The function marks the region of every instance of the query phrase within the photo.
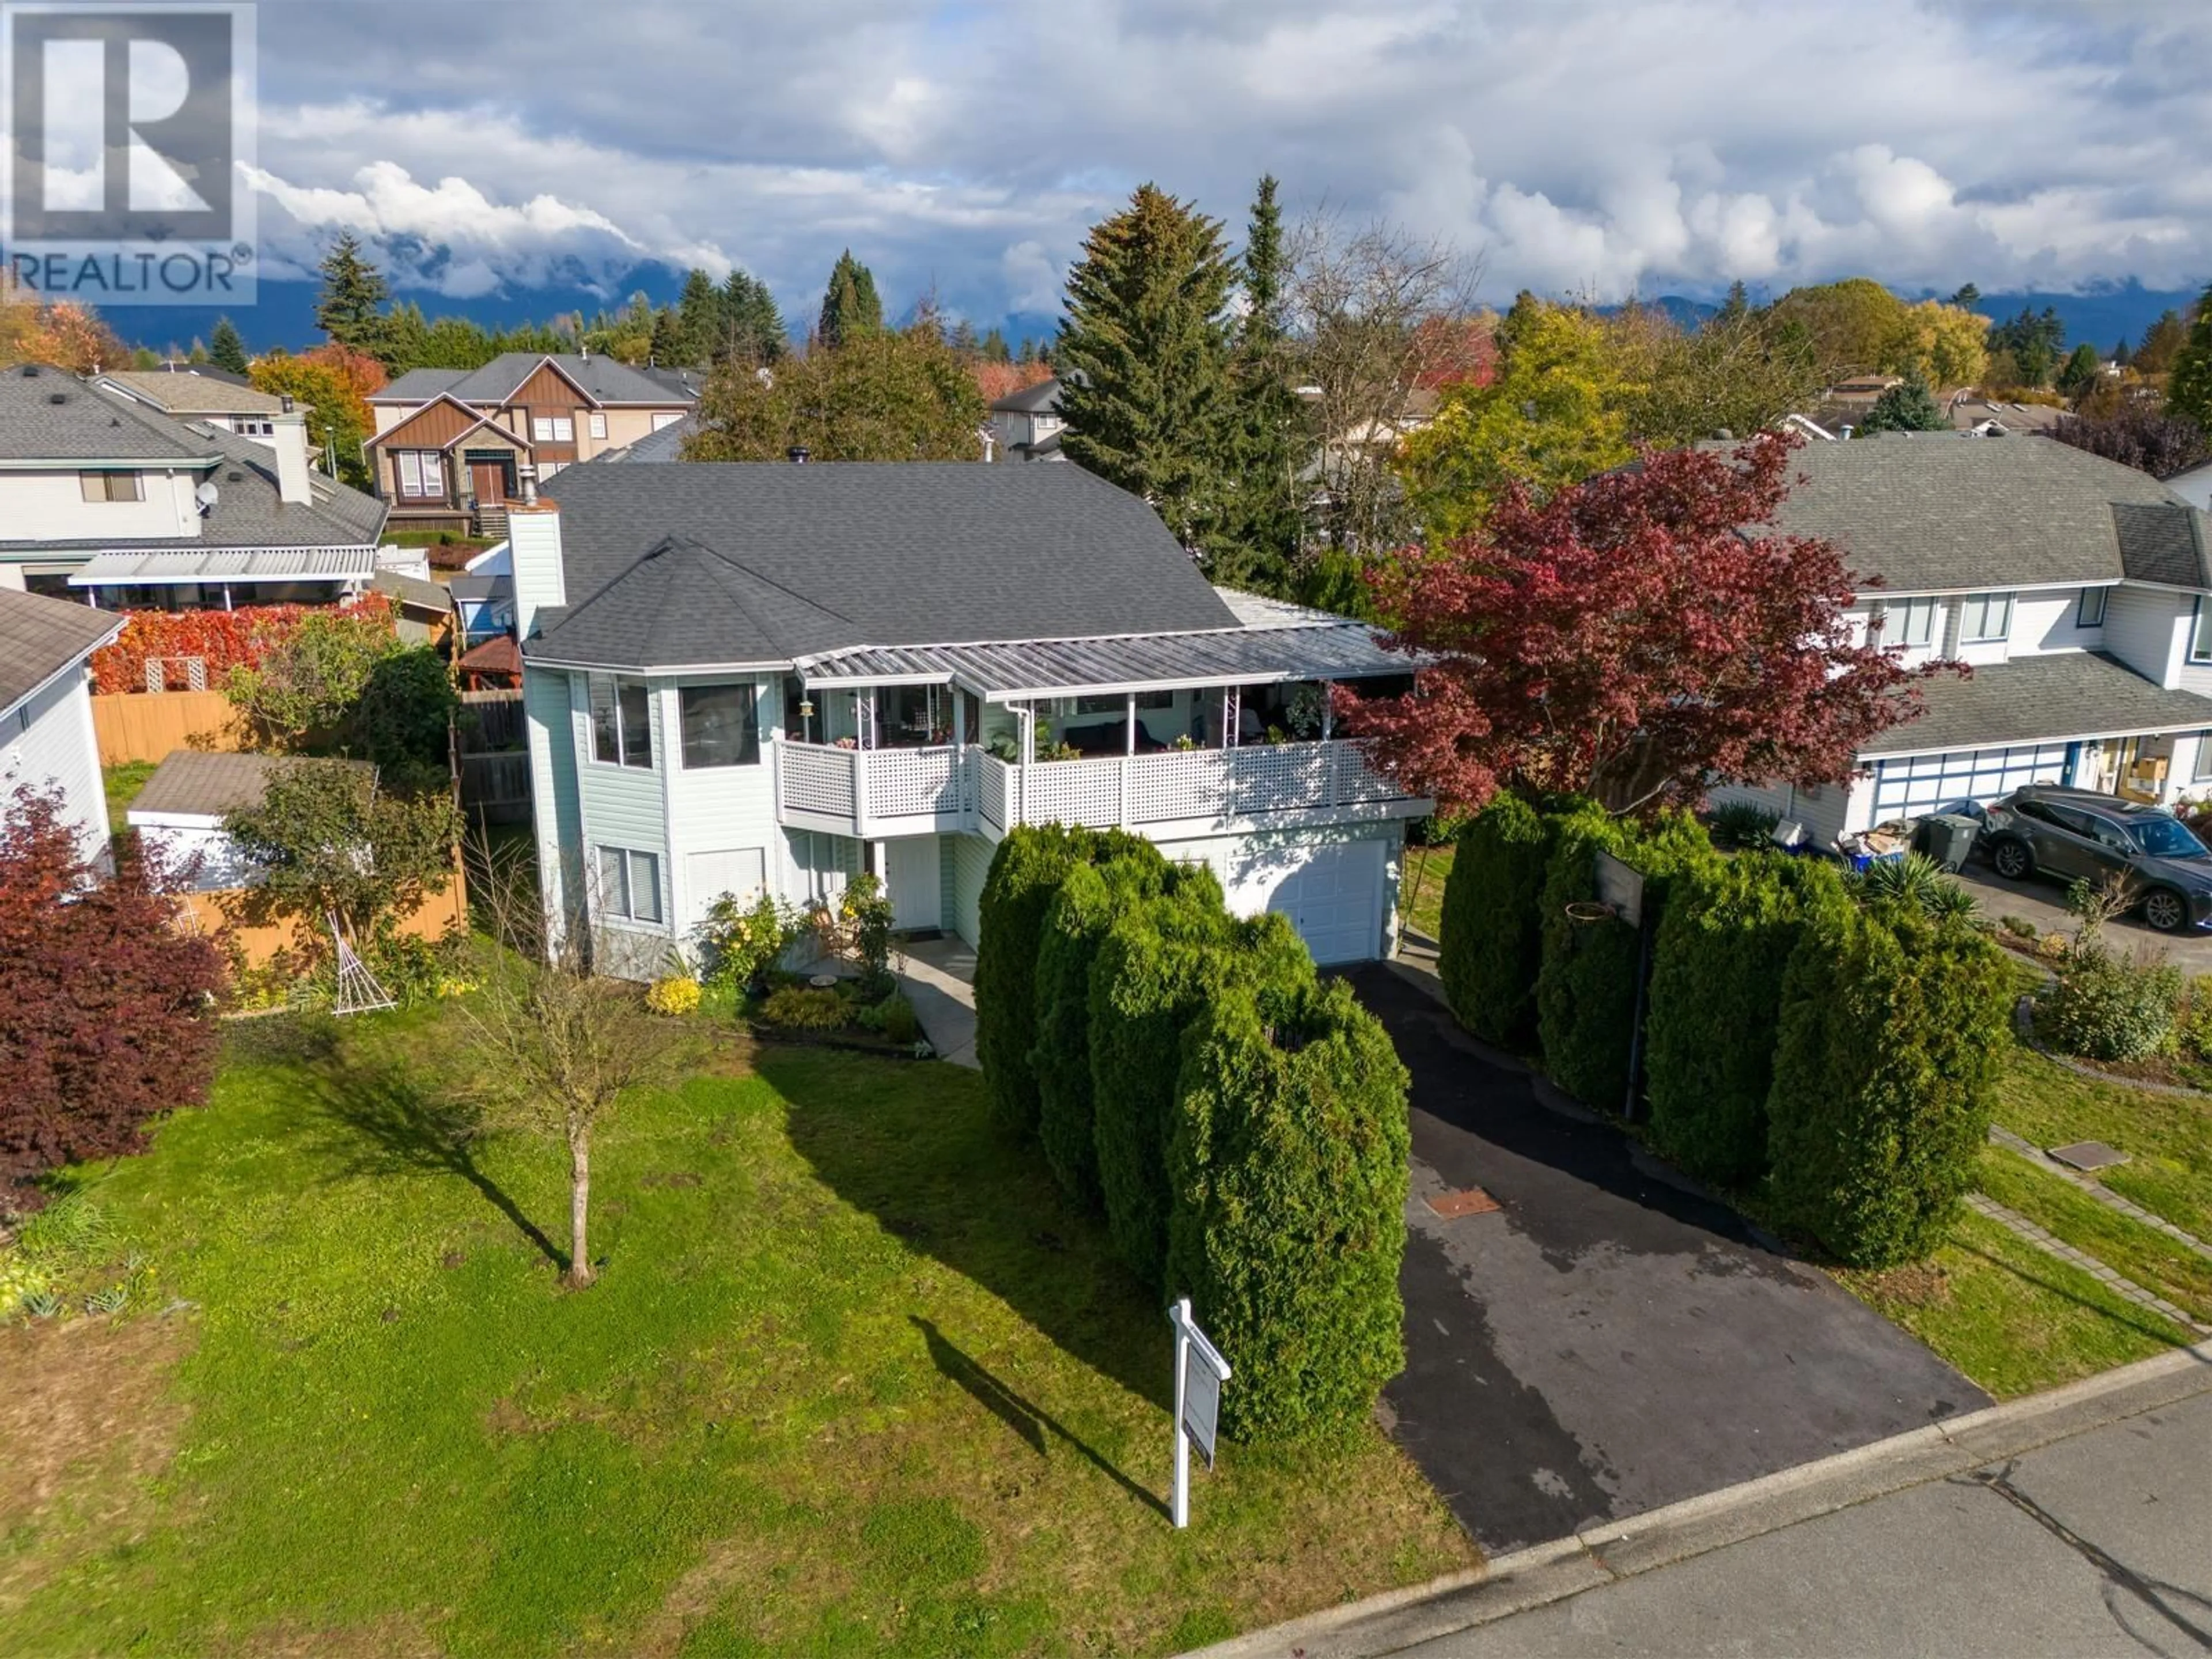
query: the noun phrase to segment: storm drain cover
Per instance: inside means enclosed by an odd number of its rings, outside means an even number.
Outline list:
[[[2078,1170],[2087,1171],[2122,1164],[2129,1161],[2129,1156],[2103,1142],[2092,1140],[2076,1143],[2049,1149],[2049,1157]]]
[[[1447,1219],[1497,1212],[1502,1207],[1496,1200],[1479,1187],[1432,1195],[1424,1200],[1435,1215]]]

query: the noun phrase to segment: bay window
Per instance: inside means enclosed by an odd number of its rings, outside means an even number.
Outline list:
[[[589,676],[590,707],[594,760],[599,763],[649,769],[653,766],[649,690],[643,682],[594,673]]]

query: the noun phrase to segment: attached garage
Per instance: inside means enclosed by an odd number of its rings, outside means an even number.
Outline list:
[[[1352,841],[1289,841],[1244,845],[1231,854],[1224,887],[1230,908],[1242,915],[1271,910],[1289,919],[1320,965],[1373,959],[1382,953],[1387,910],[1389,842],[1370,839]]]
[[[2069,744],[2062,742],[1951,751],[1879,761],[1874,766],[1874,822],[1922,816],[1947,803],[1967,798],[1987,803],[2020,787],[2035,783],[2069,782]]]

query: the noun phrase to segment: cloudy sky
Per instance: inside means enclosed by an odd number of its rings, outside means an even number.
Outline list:
[[[841,246],[870,262],[894,305],[933,285],[951,308],[978,318],[1048,311],[1085,228],[1148,178],[1239,225],[1256,175],[1275,172],[1294,210],[1326,203],[1352,221],[1382,216],[1481,254],[1486,298],[1502,302],[1521,286],[1614,297],[1873,274],[1904,289],[2061,288],[2134,276],[2154,289],[2193,285],[2212,275],[2212,6],[1935,4],[1899,0],[1546,0],[1542,5],[1192,0],[928,6],[854,0],[781,3],[490,3],[273,0],[260,6],[262,241],[271,254],[309,264],[339,225],[374,235],[397,276],[459,298],[618,276],[641,259],[753,270],[788,303],[811,302]]]

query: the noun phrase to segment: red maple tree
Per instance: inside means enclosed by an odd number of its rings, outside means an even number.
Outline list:
[[[1834,544],[1769,529],[1790,485],[1796,437],[1765,434],[1732,452],[1647,453],[1638,465],[1559,489],[1540,505],[1512,486],[1479,532],[1370,573],[1381,614],[1400,620],[1395,647],[1421,657],[1411,696],[1365,699],[1340,687],[1337,703],[1348,728],[1397,779],[1454,808],[1476,808],[1501,788],[1531,795],[1579,793],[1624,814],[1693,799],[1712,783],[1735,781],[1842,783],[1870,738],[1919,712],[1917,681],[1949,665],[1907,669],[1881,647],[1856,642],[1844,615],[1857,586]]]
[[[213,1000],[225,984],[225,959],[215,939],[177,931],[169,876],[126,835],[118,843],[113,872],[103,876],[84,860],[58,793],[19,788],[0,814],[0,1214],[39,1207],[35,1176],[63,1164],[131,1152],[143,1147],[145,1125],[161,1112],[205,1100],[219,1046]]]

